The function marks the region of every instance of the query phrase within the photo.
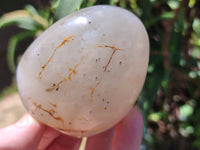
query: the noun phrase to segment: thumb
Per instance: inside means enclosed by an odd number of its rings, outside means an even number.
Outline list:
[[[9,126],[2,129],[0,129],[0,150],[33,150],[37,149],[37,147],[44,132],[45,128],[45,126],[38,122],[29,115],[27,114],[25,114],[18,122],[14,124]]]

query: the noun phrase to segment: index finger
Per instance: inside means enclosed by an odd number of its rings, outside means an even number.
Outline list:
[[[111,150],[139,150],[141,144],[143,132],[143,121],[142,116],[139,110],[135,108],[133,108],[125,118],[116,125],[114,134],[113,139],[112,146]]]

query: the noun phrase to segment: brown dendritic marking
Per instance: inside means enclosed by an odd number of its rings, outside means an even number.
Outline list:
[[[86,122],[90,121],[90,120],[84,117],[81,117],[77,119],[80,121],[86,121]]]
[[[57,106],[57,104],[52,104],[54,103],[49,102],[49,104],[56,108]]]
[[[51,84],[51,87],[46,89],[47,92],[50,92],[54,90],[58,91],[60,87],[61,84],[65,82],[67,82],[67,80],[71,81],[72,75],[76,75],[77,73],[76,69],[78,68],[78,67],[82,62],[85,57],[86,56],[82,56],[80,60],[77,65],[74,66],[74,68],[69,68],[70,73],[69,74],[68,76],[64,77],[62,77],[62,78],[59,82],[55,84],[56,83]],[[59,75],[58,72],[57,75]]]
[[[99,85],[101,82],[100,81],[96,83],[95,87],[91,87],[93,88],[89,87],[83,86],[80,87],[87,88],[90,90],[90,97],[89,101],[93,102],[91,101],[93,101],[93,96],[96,89]]]
[[[100,81],[94,86],[96,87],[90,88],[91,93],[90,96],[90,100],[92,103],[93,99],[93,96],[96,89],[100,83]]]
[[[54,90],[58,91],[60,86],[62,83],[67,81],[67,77],[64,78],[57,83],[55,84],[56,83],[51,84],[51,87],[46,89],[47,92],[50,92]]]
[[[77,74],[76,68],[77,70],[77,68],[82,62],[85,57],[86,56],[82,56],[78,64],[74,66],[73,70],[72,68],[69,68],[70,74],[68,76],[68,80],[71,80],[71,77],[73,73],[74,75]]]
[[[113,51],[106,65],[107,66],[102,67],[104,68],[104,72],[106,72],[109,65],[110,64],[113,57],[115,53],[119,50],[123,50],[124,49],[117,48],[113,46],[103,45],[105,46],[97,46],[101,48],[104,47],[112,49]]]
[[[62,43],[57,46],[54,50],[52,54],[44,65],[42,66],[41,67],[42,70],[39,72],[39,77],[41,80],[41,76],[46,67],[50,61],[51,61],[55,54],[58,49],[59,48],[65,44],[66,42],[70,42],[70,39],[74,40],[72,38],[76,36],[74,35],[67,37],[63,39]]]
[[[36,107],[37,108],[41,110],[42,110],[47,113],[53,118],[56,120],[58,120],[62,122],[63,126],[64,127],[65,127],[64,122],[64,121],[60,116],[56,116],[55,113],[57,112],[53,109],[48,109],[50,110],[43,108],[41,104],[37,104],[37,102],[32,102]]]

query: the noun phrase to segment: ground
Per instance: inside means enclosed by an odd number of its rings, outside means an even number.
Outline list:
[[[25,112],[25,108],[24,108],[19,96],[18,93],[13,93],[15,94],[8,95],[4,97],[4,98],[0,100],[0,128],[2,128],[8,125],[15,123]]]

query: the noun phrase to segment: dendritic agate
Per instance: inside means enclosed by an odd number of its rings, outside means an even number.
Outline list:
[[[17,79],[19,92],[24,105],[29,113],[35,118],[45,124],[69,135],[78,137],[89,136],[102,132],[112,127],[118,122],[129,112],[141,90],[145,79],[148,64],[149,50],[149,43],[146,31],[142,23],[135,15],[128,11],[121,8],[110,6],[93,6],[95,7],[86,8],[72,14],[60,20],[50,27],[35,40],[27,50],[20,61],[17,71]]]

